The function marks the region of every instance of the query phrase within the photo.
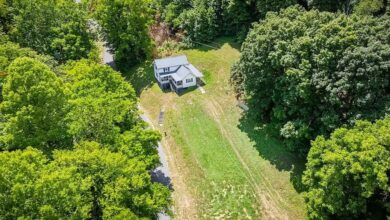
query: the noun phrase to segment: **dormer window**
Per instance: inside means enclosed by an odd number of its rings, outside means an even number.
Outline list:
[[[168,68],[164,68],[164,70],[163,68],[164,72],[169,72],[170,70],[169,66]]]

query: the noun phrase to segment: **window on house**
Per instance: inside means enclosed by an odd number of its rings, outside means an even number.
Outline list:
[[[189,78],[191,79],[186,79],[186,83],[190,83],[193,82],[193,78]]]
[[[168,81],[169,77],[167,76],[166,76],[162,78],[162,81]]]
[[[168,68],[164,68],[164,72],[169,72],[170,70],[169,66]]]
[[[178,81],[177,80],[176,85],[181,86],[183,82],[182,81]]]

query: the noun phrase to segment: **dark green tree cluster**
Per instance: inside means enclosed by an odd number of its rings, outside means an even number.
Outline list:
[[[379,118],[389,112],[390,104],[390,31],[390,20],[388,16],[378,18],[353,15],[348,17],[342,14],[335,14],[313,10],[307,12],[297,7],[292,7],[278,13],[269,13],[266,19],[255,26],[242,46],[242,54],[239,61],[232,70],[232,80],[239,92],[243,93],[259,118],[265,121],[270,122],[279,130],[280,134],[293,149],[306,152],[309,141],[321,134],[326,135],[331,133],[335,129],[344,125],[353,125],[356,120],[363,119],[373,120]]]
[[[87,19],[87,13],[73,0],[8,0],[0,4],[0,18],[1,30],[10,36],[11,40],[18,43],[22,46],[31,48],[39,53],[49,55],[53,57],[58,61],[62,63],[68,60],[76,60],[88,57],[94,48],[93,35],[89,30]]]
[[[387,0],[308,0],[308,6],[311,8],[318,9],[323,11],[327,11],[334,12],[341,11],[347,14],[355,13],[362,14],[371,15],[381,13],[385,11],[387,4]]]
[[[150,56],[152,51],[152,42],[149,35],[149,26],[152,22],[152,16],[150,4],[148,0],[126,0],[120,1],[102,0],[97,3],[95,15],[101,27],[103,35],[109,46],[112,50],[116,63],[120,68],[132,66],[139,63]]]
[[[190,42],[193,41],[207,42],[213,39],[217,36],[226,35],[236,36],[243,39],[250,27],[252,22],[258,21],[259,19],[264,18],[266,13],[270,11],[278,11],[283,8],[290,6],[297,3],[295,0],[281,1],[249,0],[251,1],[233,0],[188,0],[184,1],[174,0],[155,0],[155,4],[163,20],[170,25],[173,29],[184,31]]]
[[[160,137],[159,133],[147,129],[147,125],[140,119],[137,107],[137,98],[134,90],[119,73],[107,66],[101,65],[89,60],[73,61],[61,66],[51,67],[41,62],[38,55],[29,49],[20,48],[10,42],[8,49],[16,53],[8,56],[10,64],[5,62],[6,79],[2,90],[3,100],[0,104],[0,150],[0,164],[0,219],[136,219],[140,218],[153,219],[158,212],[169,212],[170,200],[170,193],[168,188],[158,183],[152,183],[149,171],[159,166],[159,159],[156,147]]]
[[[308,158],[307,169],[304,174],[303,183],[310,189],[305,194],[305,198],[307,202],[308,211],[310,219],[346,219],[386,219],[386,212],[390,214],[390,185],[389,181],[390,165],[390,117],[373,123],[362,121],[357,122],[353,128],[349,129],[344,128],[336,129],[328,140],[324,136],[320,136],[313,142]]]

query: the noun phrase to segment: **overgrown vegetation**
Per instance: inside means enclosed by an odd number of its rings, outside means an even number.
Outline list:
[[[253,0],[249,1],[233,0],[188,0],[184,1],[172,0],[155,0],[154,4],[162,20],[170,25],[173,29],[185,32],[189,44],[196,42],[206,42],[214,39],[215,37],[224,35],[237,36],[240,42],[244,39],[252,23],[264,17],[268,11],[276,11],[297,3],[295,0],[281,1],[275,1]]]

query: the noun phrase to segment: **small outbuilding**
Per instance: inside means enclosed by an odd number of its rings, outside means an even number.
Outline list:
[[[163,89],[170,89],[178,93],[183,90],[190,87],[196,86],[198,82],[200,82],[203,75],[199,70],[189,63],[187,57],[184,55],[180,55],[182,56],[169,57],[161,59],[156,59],[154,62],[154,69],[155,77],[159,85]]]

